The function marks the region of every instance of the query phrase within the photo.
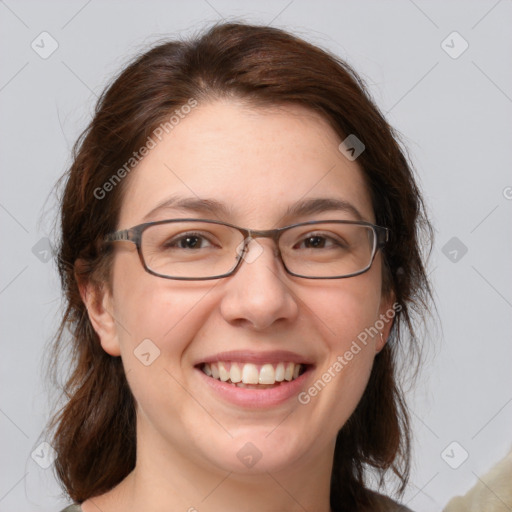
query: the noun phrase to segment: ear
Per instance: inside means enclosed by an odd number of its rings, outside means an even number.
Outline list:
[[[85,275],[79,271],[83,262],[78,261],[75,265],[75,273],[81,297],[86,307],[91,324],[98,336],[102,347],[107,353],[113,356],[120,356],[120,346],[117,331],[117,325],[113,313],[114,309],[113,299],[111,293],[106,284],[99,284],[83,277]]]
[[[376,353],[380,352],[384,347],[388,340],[397,313],[403,308],[396,301],[395,293],[391,292],[390,293],[382,296],[379,311],[379,319],[375,322],[381,333],[377,340],[376,347]]]

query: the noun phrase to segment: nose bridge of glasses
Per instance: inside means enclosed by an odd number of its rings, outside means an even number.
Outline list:
[[[252,239],[263,238],[270,238],[274,243],[274,251],[277,256],[279,250],[278,243],[281,231],[281,229],[259,230],[255,230],[247,229],[246,245],[248,245]]]
[[[247,230],[248,238],[270,238],[275,242],[277,243],[281,230],[281,229],[259,230],[253,230],[249,229]]]
[[[278,244],[280,229],[264,230],[253,230],[247,229],[243,231],[244,239],[237,249],[241,257],[245,253],[244,259],[251,262],[258,258],[263,251],[263,244],[258,242],[256,239],[261,238],[269,238],[273,240],[274,244],[271,244],[272,253],[274,257],[279,257],[280,251]],[[253,240],[257,244],[250,244]],[[252,245],[253,252],[250,253]],[[243,245],[244,250],[241,251]]]

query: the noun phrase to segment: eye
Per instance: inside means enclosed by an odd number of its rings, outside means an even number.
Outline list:
[[[299,244],[296,244],[295,248],[317,249],[334,248],[346,248],[347,244],[343,241],[324,234],[314,234],[312,233],[305,236]],[[299,247],[304,244],[306,247]]]
[[[205,243],[213,247],[213,245],[208,238],[208,237],[201,233],[195,232],[188,232],[171,238],[165,241],[162,245],[163,249],[200,249],[205,248]],[[209,234],[212,239],[214,237],[210,234]]]

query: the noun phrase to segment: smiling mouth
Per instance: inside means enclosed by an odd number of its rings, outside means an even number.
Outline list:
[[[269,363],[261,364],[221,361],[215,361],[217,362],[203,363],[197,366],[203,373],[212,378],[240,388],[261,389],[274,388],[295,380],[304,373],[309,365],[290,362]]]

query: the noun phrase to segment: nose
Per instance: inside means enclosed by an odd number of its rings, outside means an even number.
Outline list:
[[[246,246],[246,251],[240,265],[235,273],[226,279],[224,293],[221,304],[221,313],[225,320],[233,324],[246,324],[257,330],[263,330],[273,325],[277,322],[293,321],[298,315],[298,303],[292,291],[293,285],[278,256],[274,242],[269,239],[251,239]]]

